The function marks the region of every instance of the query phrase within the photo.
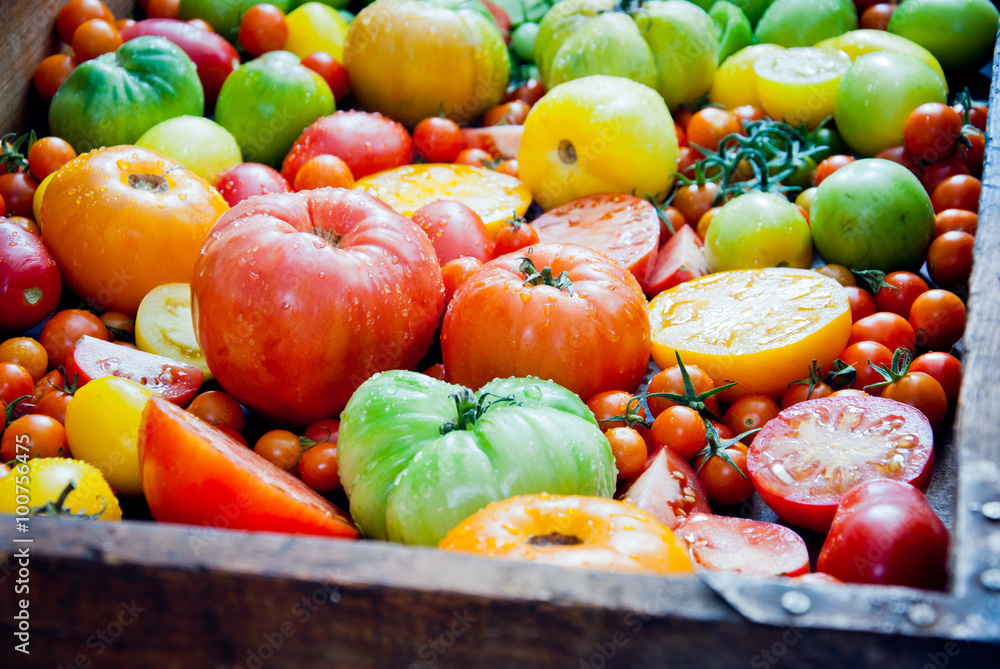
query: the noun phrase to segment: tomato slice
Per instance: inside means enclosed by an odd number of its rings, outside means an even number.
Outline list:
[[[665,290],[690,280],[700,278],[708,273],[707,262],[703,248],[705,243],[690,226],[684,225],[660,248],[652,269],[643,286],[645,293],[651,298]]]
[[[204,382],[213,378],[194,331],[191,307],[191,296],[190,283],[170,283],[156,287],[143,298],[136,315],[135,330],[136,345],[140,350],[187,363],[202,370]]]
[[[359,536],[357,528],[344,512],[311,489],[299,479],[273,465],[204,421],[161,398],[152,395],[143,412],[139,433],[138,451],[143,491],[152,515],[158,521],[201,525],[224,528],[352,538]]]
[[[604,253],[628,269],[642,285],[649,275],[657,256],[660,223],[654,206],[647,201],[631,195],[619,193],[602,193],[583,197],[553,209],[535,219],[531,224],[538,234],[540,242],[575,243]]]
[[[747,574],[796,576],[810,572],[808,549],[803,539],[794,531],[781,525],[741,518],[718,516],[700,513],[692,515],[677,528],[675,534],[687,543],[691,557],[699,565],[709,570]]]
[[[465,128],[461,130],[465,148],[481,149],[489,153],[496,159],[516,158],[518,153],[524,129],[523,125],[500,125],[478,128]]]
[[[161,356],[126,347],[85,335],[79,339],[67,355],[65,366],[67,376],[81,386],[96,378],[114,376],[129,379],[177,405],[186,406],[195,396],[202,382],[203,372],[196,367]]]
[[[842,497],[852,488],[866,481],[883,478],[904,481],[924,491],[929,483],[933,465],[933,431],[927,420],[917,409],[896,401],[872,396],[842,396],[810,400],[791,406],[765,425],[755,438],[748,453],[748,467],[754,486],[764,501],[786,522],[820,532],[827,532]]]
[[[697,512],[709,514],[711,510],[703,485],[689,465],[681,456],[668,448],[662,448],[651,460],[645,471],[631,484],[622,497],[623,501],[628,501],[654,516],[671,530],[675,529],[690,515]]]

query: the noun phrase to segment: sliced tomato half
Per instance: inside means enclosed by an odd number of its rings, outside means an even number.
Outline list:
[[[143,491],[153,517],[159,521],[223,528],[351,538],[359,536],[358,530],[347,514],[315,492],[299,479],[277,467],[202,420],[161,398],[153,395],[145,406],[139,430],[138,451]]]
[[[690,280],[700,278],[708,273],[707,262],[703,248],[705,243],[689,225],[683,225],[675,233],[658,251],[653,268],[643,285],[644,292],[651,298],[663,291]]]
[[[933,470],[933,431],[927,419],[916,409],[896,401],[872,396],[841,396],[811,400],[791,406],[766,424],[754,439],[748,454],[747,465],[756,490],[778,516],[788,523],[825,533],[829,528],[842,497],[852,488],[869,480],[886,478],[909,483],[925,491]]]
[[[128,379],[144,386],[154,393],[178,405],[185,406],[193,399],[200,387],[203,379],[203,372],[196,367],[162,356],[119,345],[89,336],[82,336],[67,355],[65,366],[67,378],[81,386],[96,378],[114,376]]]
[[[657,254],[660,226],[655,207],[647,201],[631,195],[619,193],[603,193],[583,197],[551,210],[535,219],[531,224],[538,234],[540,242],[575,243],[604,253],[628,269],[642,285],[652,270]]]
[[[693,561],[709,570],[747,574],[795,576],[808,573],[810,569],[808,549],[803,539],[791,529],[781,525],[741,518],[719,516],[701,513],[696,513],[687,518],[675,531],[675,535],[686,543]]]
[[[478,128],[463,128],[462,132],[465,148],[481,149],[487,152],[495,159],[517,158],[524,126],[520,125],[498,125]]]
[[[672,530],[676,529],[689,515],[696,513],[712,513],[703,485],[687,462],[679,455],[669,448],[661,448],[649,461],[646,469],[626,490],[621,499],[631,502],[641,509],[653,515],[662,523]]]

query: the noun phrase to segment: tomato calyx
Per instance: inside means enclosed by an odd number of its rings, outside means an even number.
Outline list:
[[[795,385],[808,385],[808,390],[806,397],[811,397],[813,392],[819,383],[823,382],[824,376],[817,360],[813,359],[810,366],[808,377],[794,381],[788,384],[789,388]]]
[[[701,393],[696,393],[692,379],[680,357],[679,352],[675,351],[675,355],[684,385],[685,394],[656,392],[652,393],[643,393],[637,396],[641,398],[661,398],[670,400],[677,404],[693,409],[703,416],[718,421],[722,420],[706,407],[706,400],[736,385],[738,382],[731,382],[705,391]]]
[[[645,199],[652,204],[660,221],[666,226],[672,236],[678,232],[674,227],[669,217],[666,213],[665,208],[669,205],[670,197],[665,202],[660,203],[655,196],[647,192],[644,196]]]
[[[480,395],[477,400],[475,393],[469,389],[463,387],[460,391],[451,395],[455,402],[458,418],[457,422],[447,421],[441,427],[439,433],[443,436],[453,431],[462,430],[471,430],[477,421],[489,410],[497,404],[520,405],[512,396],[502,396],[487,392]]]
[[[99,511],[88,514],[82,509],[75,513],[66,505],[67,498],[77,487],[75,483],[70,480],[55,501],[48,501],[41,505],[31,508],[28,515],[33,517],[38,516],[65,518],[96,521],[102,516],[107,507],[107,500],[98,495],[102,505]]]
[[[0,138],[0,166],[6,168],[8,172],[28,172],[28,161],[26,155],[31,146],[36,140],[34,130],[17,138],[15,133],[9,133]]]
[[[625,423],[625,426],[634,429],[637,427],[651,428],[652,422],[645,419],[640,406],[643,399],[646,395],[640,394],[630,398],[626,404],[625,413],[608,417],[597,421],[600,423],[612,423],[621,421]]]
[[[4,408],[4,428],[10,425],[18,416],[18,411],[22,403],[24,403],[31,399],[32,395],[25,395],[12,399]]]
[[[705,465],[714,457],[719,457],[745,480],[747,476],[732,460],[726,449],[738,444],[745,438],[759,432],[761,428],[755,428],[744,432],[730,439],[722,440],[717,430],[710,420],[705,419],[706,435],[707,446],[696,455],[695,459],[698,464],[695,474],[699,474]]]
[[[553,271],[551,266],[544,267],[540,272],[529,257],[522,256],[517,259],[521,261],[518,269],[526,278],[521,285],[532,285],[537,286],[546,285],[561,290],[565,290],[571,296],[575,296],[573,285],[566,271],[561,272],[558,276],[553,277]]]
[[[877,269],[863,270],[859,270],[851,268],[851,272],[856,278],[867,286],[868,290],[873,296],[883,287],[898,292],[899,288],[891,283],[886,283],[886,273]]]
[[[900,347],[894,352],[891,365],[887,366],[883,363],[872,367],[885,379],[883,381],[865,386],[866,393],[869,389],[876,388],[885,387],[902,379],[908,374],[912,361],[912,357],[910,352],[907,348]]]

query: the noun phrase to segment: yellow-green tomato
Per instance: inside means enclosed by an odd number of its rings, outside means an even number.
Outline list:
[[[286,16],[286,22],[288,29],[288,36],[284,49],[302,58],[316,51],[325,51],[335,58],[339,63],[343,63],[343,49],[348,23],[342,15],[328,3],[308,2],[298,7]]]
[[[813,249],[808,223],[794,205],[781,195],[756,191],[742,195],[725,204],[714,217],[705,241],[705,252],[710,272],[771,267],[811,268]]]
[[[139,138],[137,145],[160,152],[186,166],[193,172],[210,183],[215,183],[217,176],[230,167],[242,162],[241,152],[234,136],[220,125],[206,118],[186,115],[166,120],[154,126]]]
[[[65,424],[68,443],[74,456],[97,467],[114,490],[121,496],[137,496],[142,494],[137,448],[138,432],[142,411],[151,392],[142,385],[120,377],[109,376],[95,379],[79,388],[66,408]]]

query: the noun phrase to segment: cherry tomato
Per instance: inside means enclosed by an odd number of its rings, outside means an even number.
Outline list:
[[[741,105],[730,110],[733,115],[740,121],[741,127],[745,128],[746,123],[761,120],[766,117],[763,109],[753,105]]]
[[[437,363],[422,371],[423,374],[432,378],[443,381],[448,381],[447,372],[443,363]]]
[[[813,173],[812,182],[814,186],[818,186],[831,174],[842,167],[855,161],[855,157],[839,154],[827,157],[819,163]]]
[[[34,384],[30,373],[22,366],[12,362],[0,362],[0,411],[19,398],[31,399],[34,389]]]
[[[523,249],[539,242],[537,231],[521,219],[517,218],[498,231],[495,241],[495,253],[497,257]]]
[[[496,106],[486,111],[482,119],[482,126],[486,127],[498,125],[523,125],[525,119],[530,109],[530,105],[522,100],[514,100]]]
[[[43,376],[35,382],[31,402],[36,405],[46,395],[52,392],[62,389],[64,385],[64,378],[60,371],[56,370],[52,370]]]
[[[196,396],[188,406],[186,410],[212,425],[229,427],[238,432],[242,433],[245,423],[245,419],[242,407],[234,398],[225,392],[217,391],[207,391]]]
[[[288,38],[288,28],[284,12],[276,6],[266,3],[261,3],[252,6],[243,13],[238,27],[238,41],[252,57],[257,57],[267,52],[280,50],[284,48]]]
[[[679,366],[673,366],[659,372],[651,379],[647,389],[647,393],[670,393],[683,395],[685,391],[682,374]],[[711,377],[699,367],[694,365],[684,365],[690,377],[696,394],[703,393],[715,387],[715,383]],[[675,402],[669,399],[660,397],[649,397],[647,403],[654,418],[671,406],[676,406]],[[718,416],[719,409],[717,396],[713,396],[705,402],[707,409]]]
[[[729,407],[723,416],[723,421],[733,433],[738,434],[755,429],[762,428],[765,423],[777,416],[780,411],[778,404],[770,397],[760,394],[750,394],[739,398]]]
[[[748,447],[741,443],[737,443],[725,449],[725,453],[734,464],[727,463],[721,456],[706,454],[695,460],[693,467],[705,488],[709,501],[715,504],[730,505],[738,504],[749,498],[754,491],[747,464]]]
[[[332,154],[319,154],[306,161],[295,175],[293,185],[294,191],[308,190],[326,187],[353,188],[355,181],[350,169],[344,160]]]
[[[504,99],[507,103],[515,100],[520,100],[530,105],[537,103],[544,95],[546,91],[543,85],[536,79],[530,78],[512,90],[508,91]]]
[[[675,234],[679,231],[682,226],[686,225],[686,221],[682,213],[676,208],[672,206],[667,206],[662,209],[660,235],[658,244],[660,248]]]
[[[29,149],[28,156],[29,169],[34,178],[40,182],[63,165],[76,157],[76,152],[68,142],[58,137],[52,136],[42,138],[33,143]]]
[[[741,518],[695,513],[675,530],[675,535],[687,543],[692,559],[704,568],[717,571],[768,576],[782,575],[795,576],[809,573],[809,553],[804,540],[792,530],[781,525]]]
[[[436,163],[452,163],[463,149],[464,143],[460,127],[451,119],[439,117],[429,117],[419,122],[413,132],[413,143],[417,152],[429,162]]]
[[[955,155],[955,159],[967,168],[970,173],[977,176],[981,175],[983,170],[985,153],[985,135],[981,132],[967,130],[963,132],[964,139],[969,145],[961,144]]]
[[[60,422],[48,416],[33,414],[29,414],[14,420],[3,433],[0,443],[0,455],[4,462],[9,462],[21,456],[20,460],[36,458],[70,457],[65,428]]]
[[[692,115],[690,121],[685,128],[688,143],[695,146],[717,151],[723,138],[731,134],[741,134],[743,130],[741,119],[737,117],[730,111],[713,107],[706,107]]]
[[[214,30],[210,23],[203,19],[197,18],[186,21],[187,24],[210,33],[214,33]],[[131,21],[131,19],[126,19],[122,20],[119,20],[119,22],[124,21]]]
[[[881,286],[874,297],[875,304],[879,311],[891,312],[906,318],[910,312],[910,307],[915,299],[921,294],[927,291],[929,287],[925,281],[918,275],[907,271],[897,271],[886,275]]]
[[[494,169],[497,172],[511,176],[515,178],[519,178],[519,163],[517,159],[513,158],[509,158],[501,161]]]
[[[633,401],[633,395],[629,392],[617,390],[612,390],[599,393],[588,400],[587,405],[598,422],[602,430],[606,430],[617,427],[634,427],[638,424],[638,430],[643,439],[650,445],[653,441],[649,429],[642,424],[648,421],[648,414],[638,401]],[[630,420],[607,420],[611,417],[630,415]]]
[[[671,205],[678,209],[688,224],[694,229],[703,215],[715,205],[715,200],[721,186],[714,182],[705,182],[702,186],[695,183],[680,187],[677,191]]]
[[[12,215],[33,218],[33,200],[38,183],[31,175],[21,172],[16,172],[0,175],[0,194],[6,206],[7,214]]]
[[[318,51],[308,54],[300,63],[321,75],[330,87],[336,101],[340,101],[348,93],[350,86],[348,70],[330,54],[324,51]]]
[[[958,296],[946,290],[934,289],[921,294],[914,302],[909,315],[909,321],[915,332],[917,344],[924,348],[940,351],[950,349],[963,336],[966,320],[966,306]]]
[[[604,435],[608,439],[614,457],[619,479],[626,479],[633,478],[643,471],[647,457],[647,444],[637,430],[627,427],[613,427],[604,431]]]
[[[445,289],[445,301],[446,305],[450,302],[456,290],[472,276],[477,271],[482,267],[483,263],[480,259],[467,256],[462,256],[446,262],[441,266],[442,278]]]
[[[494,162],[491,155],[482,149],[472,148],[460,150],[453,163],[468,165],[478,167],[488,167]]]
[[[652,447],[656,450],[663,448],[669,448],[688,461],[694,458],[704,447],[706,443],[706,429],[704,420],[698,412],[686,406],[674,405],[663,410],[655,419],[652,424],[651,431]]]
[[[443,264],[462,256],[469,256],[486,263],[494,257],[495,250],[494,241],[479,215],[466,204],[453,200],[436,200],[417,209],[412,218],[429,237],[437,255],[439,263]]]
[[[857,285],[856,280],[850,269],[843,265],[837,264],[827,264],[815,269],[815,271],[835,279],[844,287],[852,287]]]
[[[928,249],[927,260],[928,273],[935,283],[945,288],[955,288],[967,284],[971,271],[975,238],[969,233],[957,231],[943,233],[933,241]]]
[[[898,314],[889,312],[878,312],[853,323],[851,330],[851,334],[848,345],[863,341],[873,341],[883,344],[892,352],[899,348],[906,348],[912,353],[915,349],[915,334],[913,328],[906,319]]]
[[[340,421],[332,418],[324,418],[313,422],[305,429],[303,435],[308,439],[318,444],[327,442],[336,444],[339,436]]]
[[[957,175],[970,175],[970,169],[956,159],[940,160],[926,167],[920,177],[921,182],[928,194],[932,194],[939,184],[948,178]]]
[[[102,54],[112,52],[122,45],[123,40],[115,25],[103,19],[90,19],[79,26],[74,33],[72,40],[72,46],[75,57],[78,63],[93,59]]]
[[[897,145],[882,150],[874,157],[895,162],[907,168],[916,176],[920,178],[924,170],[924,163],[902,145]]]
[[[100,315],[99,318],[108,330],[112,337],[112,341],[134,341],[135,321],[134,317],[121,312],[109,311]]]
[[[276,429],[264,433],[257,441],[254,447],[254,452],[283,470],[295,473],[300,460],[304,452],[302,445],[298,436],[288,430]]]
[[[851,389],[863,390],[868,386],[878,383],[885,379],[875,369],[882,365],[888,366],[892,365],[893,352],[882,344],[872,341],[862,341],[849,346],[840,354],[839,359],[856,370],[856,378],[850,385]],[[875,395],[880,394],[880,389],[874,387],[869,393]]]
[[[685,145],[680,147],[677,171],[682,174],[691,179],[695,179],[695,164],[704,157],[698,150],[690,146]]]
[[[936,214],[935,219],[935,239],[946,232],[955,231],[961,231],[966,232],[974,236],[978,226],[978,213],[960,209],[946,209]]]
[[[324,494],[332,492],[341,487],[337,451],[337,444],[333,442],[324,442],[311,447],[303,454],[299,463],[299,472],[303,482],[318,492]]]
[[[953,108],[941,103],[929,102],[916,107],[906,120],[904,128],[904,144],[909,151],[916,156],[929,162],[951,157],[958,145],[962,124],[962,118]]]
[[[63,389],[56,389],[51,392],[46,393],[43,397],[36,402],[33,413],[50,417],[61,424],[65,424],[67,408],[74,394]]]
[[[929,375],[922,372],[909,372],[900,379],[882,388],[882,397],[904,403],[914,407],[926,417],[932,428],[936,428],[941,425],[947,412],[948,405],[947,398],[941,385],[938,381]]]
[[[80,337],[87,335],[106,341],[110,341],[110,335],[104,325],[98,317],[90,312],[78,309],[66,309],[58,312],[44,324],[39,337],[39,341],[45,348],[49,357],[49,368],[54,369],[64,365],[67,353]]]
[[[113,24],[115,20],[112,12],[101,0],[70,0],[61,8],[56,17],[56,28],[60,38],[65,44],[71,44],[75,32],[80,25],[91,19],[101,19],[108,23]]]
[[[961,209],[973,212],[978,212],[981,189],[981,181],[969,175],[954,175],[942,181],[933,191],[931,199],[936,214],[947,209]]]
[[[829,396],[833,393],[832,388],[826,383],[821,381],[816,383],[810,393],[808,384],[798,383],[789,386],[782,397],[780,408],[784,410],[796,404],[809,400],[818,399]]]
[[[228,426],[222,425],[215,425],[215,429],[227,435],[231,439],[244,446],[249,447],[249,445],[245,437],[239,432]]]
[[[27,337],[14,337],[0,343],[0,362],[12,362],[18,364],[28,371],[34,383],[45,375],[48,363],[48,356],[43,346],[37,340]]]
[[[181,0],[149,0],[146,9],[146,14],[147,18],[179,19],[179,8]]]
[[[955,357],[948,353],[935,351],[923,354],[915,359],[910,366],[910,372],[923,372],[933,377],[941,384],[950,405],[954,406],[957,402],[962,380],[962,363]]]
[[[887,30],[891,17],[896,8],[896,4],[884,3],[878,3],[870,6],[862,12],[859,18],[859,28],[863,29],[880,30]]]
[[[866,317],[876,313],[876,306],[872,295],[867,291],[862,288],[855,286],[844,287],[848,295],[852,316],[852,322],[856,322]]]
[[[114,22],[115,28],[120,32],[125,29],[134,25],[137,23],[134,19],[127,17],[118,19]],[[188,22],[190,25],[191,21]]]

